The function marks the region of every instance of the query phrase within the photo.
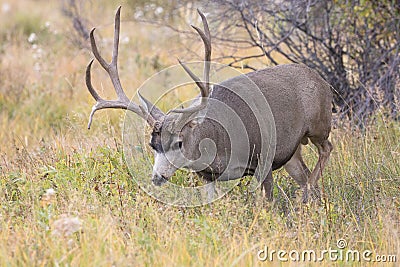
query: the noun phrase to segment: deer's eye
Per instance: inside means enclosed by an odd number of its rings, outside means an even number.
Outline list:
[[[182,141],[178,141],[174,144],[173,149],[177,150],[182,148],[183,142]]]

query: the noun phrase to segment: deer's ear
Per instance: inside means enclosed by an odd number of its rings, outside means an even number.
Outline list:
[[[199,118],[192,119],[188,124],[189,127],[193,129],[203,122],[204,120],[205,119],[201,117],[197,117]]]

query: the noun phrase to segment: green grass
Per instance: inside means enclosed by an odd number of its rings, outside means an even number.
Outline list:
[[[103,111],[96,113],[91,131],[86,130],[87,118],[93,102],[85,87],[83,76],[90,54],[71,45],[59,25],[66,23],[55,7],[38,6],[27,1],[20,1],[12,12],[22,13],[18,9],[28,8],[32,10],[31,18],[15,18],[17,25],[34,18],[31,30],[41,29],[44,16],[60,31],[56,35],[46,32],[39,41],[47,56],[38,59],[32,58],[32,46],[26,42],[25,26],[8,38],[2,46],[0,57],[0,169],[0,266],[46,266],[50,265],[73,266],[233,266],[267,265],[257,259],[257,251],[267,245],[270,250],[313,250],[337,249],[336,240],[343,238],[348,244],[345,250],[371,250],[374,255],[395,255],[400,262],[400,146],[400,122],[386,121],[378,114],[377,119],[362,133],[341,127],[332,131],[331,140],[334,145],[332,155],[321,180],[323,195],[322,203],[301,204],[299,186],[282,170],[275,172],[274,202],[268,203],[261,198],[260,192],[249,192],[246,185],[249,178],[245,179],[226,196],[210,205],[193,208],[179,208],[160,203],[142,191],[130,175],[123,156],[122,133],[123,112]],[[126,22],[121,30],[133,41],[120,48],[121,81],[131,89],[129,95],[147,78],[157,71],[158,66],[168,66],[176,62],[167,55],[176,48],[161,47],[156,54],[151,46],[151,37],[137,31],[134,24]],[[64,217],[78,217],[81,223],[81,229],[68,236],[54,235],[58,220]],[[113,9],[94,10],[91,18],[96,25],[102,25],[102,36],[107,38],[112,27],[99,17],[112,21]],[[112,97],[106,75],[95,65],[93,83],[104,96]],[[317,162],[316,148],[307,146],[304,150],[305,160],[310,167]],[[182,170],[172,179],[178,183],[199,183]],[[137,161],[137,174],[141,173],[143,162]],[[42,72],[34,71],[37,61],[41,64]],[[50,187],[56,191],[55,195],[45,193]],[[348,266],[349,262],[339,261],[335,265]],[[162,34],[159,29],[161,40],[170,40]],[[104,46],[101,51],[109,51],[110,47]],[[0,21],[12,19],[5,15]],[[157,68],[151,65],[157,59]],[[282,264],[275,258],[273,264]],[[334,263],[324,260],[326,266]]]
[[[282,170],[275,173],[274,203],[265,203],[257,193],[248,193],[244,181],[222,199],[210,205],[194,208],[178,208],[159,203],[139,189],[129,174],[121,153],[121,145],[118,141],[115,146],[100,146],[95,149],[69,153],[60,152],[50,147],[42,149],[41,154],[21,153],[20,161],[2,169],[1,189],[1,227],[0,262],[2,266],[11,264],[36,265],[59,263],[65,265],[125,265],[130,262],[140,265],[151,265],[162,266],[168,263],[178,266],[185,265],[218,265],[229,266],[236,261],[240,265],[251,265],[257,263],[257,250],[265,245],[272,249],[299,250],[336,248],[336,241],[342,237],[346,240],[350,249],[363,251],[367,249],[381,255],[398,253],[400,212],[399,191],[399,162],[397,142],[400,132],[398,128],[386,129],[383,125],[370,128],[365,136],[352,135],[344,131],[334,130],[332,140],[335,145],[331,160],[324,174],[322,187],[324,192],[323,204],[302,205],[295,190],[296,186]],[[77,216],[83,222],[82,230],[65,238],[53,236],[51,225],[62,214]],[[43,195],[48,187],[56,190],[56,196],[49,201],[43,201]],[[306,159],[311,163],[317,160],[311,152]],[[381,134],[390,131],[391,136]]]

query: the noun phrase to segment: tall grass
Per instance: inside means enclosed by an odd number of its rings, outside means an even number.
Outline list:
[[[5,32],[0,57],[0,189],[0,266],[34,265],[143,266],[229,266],[264,265],[271,262],[258,261],[257,252],[267,246],[271,250],[321,250],[337,247],[337,239],[345,239],[348,245],[344,250],[371,250],[374,255],[396,255],[400,261],[400,192],[400,126],[398,122],[387,121],[379,116],[363,133],[340,127],[332,131],[331,140],[335,147],[321,181],[323,193],[322,202],[307,205],[301,204],[298,187],[283,170],[275,172],[274,202],[268,203],[262,199],[259,192],[248,192],[245,179],[226,196],[210,205],[193,208],[179,208],[162,204],[143,192],[132,179],[123,158],[121,134],[123,113],[115,111],[104,111],[97,113],[91,131],[86,130],[87,116],[93,101],[86,91],[83,79],[84,68],[90,57],[88,51],[75,49],[64,36],[61,25],[66,22],[58,15],[57,6],[35,5],[28,1],[20,1],[9,11],[20,13],[22,8],[30,8],[31,12],[22,21],[36,20],[11,36]],[[150,60],[158,53],[160,63],[167,66],[175,62],[167,56],[175,47],[154,52],[154,44],[141,28],[128,22],[123,25],[123,33],[129,35],[131,42],[121,45],[121,79],[125,85],[134,88],[155,72]],[[81,224],[78,231],[70,235],[55,235],[58,221],[64,218],[77,217]],[[106,96],[113,97],[105,88],[110,88],[106,76],[97,66],[93,72],[95,86]],[[29,31],[38,30],[37,44],[44,51],[42,57],[33,57],[34,49],[27,39]],[[318,158],[314,147],[304,147],[306,164],[313,166]],[[98,25],[104,22],[97,18],[112,17],[112,10],[95,10],[91,17]],[[41,35],[40,30],[45,22],[44,18],[49,18],[52,29]],[[186,173],[178,173],[174,179],[181,182],[188,179]],[[345,261],[325,261],[326,265],[348,265]],[[15,19],[10,12],[0,19],[2,23]],[[112,31],[111,25],[102,24],[105,36]],[[110,48],[107,42],[101,48],[106,52]],[[15,17],[16,25],[21,25],[21,18]],[[272,264],[282,264],[275,258]],[[50,194],[49,188],[54,189],[55,194]],[[40,64],[40,69],[35,69],[35,64]],[[140,52],[140,59],[134,56]]]

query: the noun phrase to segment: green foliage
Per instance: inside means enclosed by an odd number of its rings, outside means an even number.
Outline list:
[[[41,31],[43,23],[42,18],[37,15],[35,15],[30,13],[22,12],[18,12],[15,17],[12,25],[9,25],[10,29],[8,30],[15,34],[21,33],[27,37],[32,33],[37,33]]]
[[[29,235],[39,242],[31,244],[19,243],[24,239],[16,232],[13,240],[19,244],[15,255],[21,264],[32,264],[48,259],[57,259],[64,254],[69,265],[75,262],[85,264],[85,259],[94,251],[99,251],[94,258],[101,263],[124,264],[124,259],[145,265],[162,265],[167,262],[179,265],[203,265],[212,258],[213,265],[229,265],[241,254],[243,249],[253,247],[260,248],[265,244],[274,249],[325,249],[329,246],[336,247],[336,239],[345,238],[351,249],[365,250],[369,249],[381,254],[393,253],[396,235],[388,235],[396,226],[400,213],[399,196],[399,159],[395,156],[398,151],[396,140],[400,137],[400,129],[397,123],[391,125],[382,121],[362,135],[344,130],[333,131],[334,152],[322,179],[323,202],[306,205],[302,204],[298,187],[282,170],[275,173],[274,203],[268,203],[262,199],[259,192],[247,192],[247,177],[225,197],[211,205],[193,208],[176,208],[157,202],[138,188],[129,174],[120,151],[120,144],[115,148],[100,146],[93,150],[71,153],[58,153],[44,165],[39,164],[18,172],[3,169],[1,203],[0,213],[6,215],[3,224],[16,229],[29,227],[37,230]],[[71,238],[71,250],[66,247],[50,234],[52,222],[61,215],[67,213],[77,214],[84,222],[84,231]],[[240,262],[245,265],[256,261],[256,250],[251,250]],[[317,159],[311,148],[305,150],[307,164],[314,165]],[[56,198],[44,203],[44,192],[49,188],[56,190]],[[176,182],[188,181],[186,172],[177,172],[172,180]],[[30,254],[37,250],[43,252],[32,258],[23,258],[25,253]],[[12,256],[0,248],[4,261]]]

